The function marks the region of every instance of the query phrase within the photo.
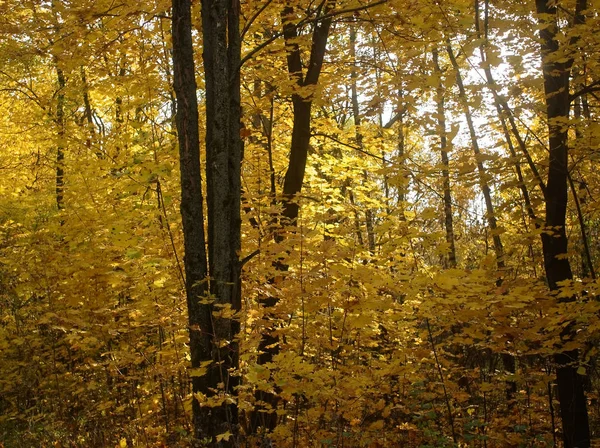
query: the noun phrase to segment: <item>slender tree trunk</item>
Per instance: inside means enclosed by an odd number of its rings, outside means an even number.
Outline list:
[[[358,97],[357,80],[358,75],[356,65],[357,65],[356,56],[356,30],[353,23],[350,28],[350,55],[353,65],[351,73],[351,97],[352,111],[355,128],[355,137],[358,148],[363,148],[363,136],[360,130],[361,120]],[[375,253],[376,244],[376,240],[373,221],[373,212],[371,208],[367,206],[365,213],[365,219],[367,234],[368,249],[372,255]],[[363,180],[367,182],[368,174],[365,169],[363,172]],[[361,229],[359,224],[358,229]]]
[[[558,40],[557,6],[547,0],[536,0],[536,10],[539,15],[542,65],[549,135],[549,159],[548,178],[546,188],[546,229],[553,234],[543,233],[542,240],[545,270],[548,283],[551,290],[559,290],[561,281],[573,279],[570,263],[566,255],[568,243],[565,229],[568,194],[567,182],[568,176],[568,129],[565,123],[569,116],[570,105],[569,92],[569,80],[573,60],[561,61],[554,54],[560,50]],[[577,373],[578,349],[556,354],[557,384],[563,428],[563,439],[565,448],[585,448],[590,446],[590,434],[583,376]],[[582,13],[586,8],[586,0],[577,0],[575,18],[575,24],[583,23]],[[568,339],[573,329],[571,324],[564,329],[562,336]],[[571,45],[575,44],[572,38]]]
[[[302,95],[296,93],[292,95],[293,117],[290,158],[284,181],[282,196],[282,225],[296,225],[299,212],[297,197],[302,187],[309,150],[312,100],[312,94]],[[315,22],[309,60],[305,76],[301,56],[301,50],[297,42],[298,35],[297,26],[294,22],[295,13],[293,4],[289,2],[282,12],[283,34],[287,50],[287,63],[289,76],[294,80],[298,88],[312,88],[317,85],[322,67],[332,20],[330,16]],[[259,391],[256,398],[260,404],[251,417],[251,431],[257,434],[259,426],[266,430],[273,430],[277,423],[277,416],[275,412],[279,399],[275,394]],[[272,327],[267,327],[263,332],[259,346],[258,363],[262,365],[272,361],[273,357],[279,352],[278,337],[274,335]],[[265,319],[267,323],[275,321],[269,310],[277,304],[277,297],[266,297],[260,301],[265,309]],[[324,0],[317,13],[318,18],[329,13],[335,5],[335,0]],[[289,268],[286,264],[279,261],[274,265],[278,270],[285,271]],[[284,229],[274,237],[280,244],[284,239]]]
[[[283,224],[295,224],[298,216],[299,207],[295,197],[302,189],[309,146],[312,102],[312,94],[306,95],[292,94],[293,112],[293,125],[290,158],[284,181],[283,192],[284,199],[283,216],[287,222]],[[282,13],[284,39],[289,50],[287,56],[287,62],[289,74],[295,81],[299,88],[313,87],[317,85],[323,64],[330,27],[332,21],[331,17],[316,21],[313,33],[310,57],[305,77],[303,77],[303,67],[301,57],[301,51],[297,43],[298,33],[295,25],[292,21],[294,15],[293,6],[286,6]],[[336,2],[327,0],[322,5],[319,15],[324,15],[330,12]]]
[[[497,263],[497,266],[500,272],[505,269],[503,246],[498,230],[490,188],[488,182],[488,175],[482,161],[481,153],[469,105],[460,70],[449,41],[448,40],[446,48],[449,58],[456,75],[456,82],[459,89],[459,97],[467,123],[471,140],[471,143],[475,158],[479,174],[480,184],[484,197],[486,208],[486,217],[492,236]]]
[[[65,96],[64,92],[65,86],[65,78],[63,70],[58,65],[58,61],[55,61],[58,87],[56,106],[57,143],[56,162],[56,179],[55,183],[56,189],[56,199],[57,209],[60,211],[64,209],[64,178],[65,172],[64,168],[65,148],[65,121],[64,110]],[[61,225],[65,223],[61,218]]]
[[[89,92],[89,87],[85,70],[83,66],[80,69],[82,85],[82,94],[84,106],[84,118],[86,130],[86,147],[91,151],[94,140],[95,135],[95,131],[93,119],[93,110],[91,104]],[[103,158],[104,155],[99,149],[94,152],[98,158]]]
[[[448,267],[455,268],[457,264],[456,252],[453,227],[452,200],[451,195],[449,169],[448,146],[446,131],[445,108],[445,101],[441,78],[442,73],[439,63],[438,52],[435,48],[432,52],[435,72],[439,78],[436,88],[437,116],[438,122],[438,131],[440,138],[440,149],[442,164],[442,177],[444,197],[444,221],[446,236],[446,241],[449,247],[447,258]]]
[[[521,136],[516,124],[513,113],[505,98],[498,93],[498,87],[494,79],[491,68],[488,62],[488,57],[487,48],[489,43],[488,39],[489,31],[489,0],[484,0],[484,38],[479,48],[486,78],[486,83],[492,94],[494,99],[494,103],[502,128],[510,155],[513,159],[519,188],[521,192],[529,220],[537,228],[541,228],[541,222],[538,218],[532,203],[529,189],[527,187],[520,162],[511,138],[511,132],[515,139],[529,166],[543,195],[545,195],[545,185],[526,147],[525,142]],[[476,22],[476,29],[478,37],[480,37],[479,22],[479,0],[475,0]],[[535,252],[532,244],[530,244],[529,249],[532,259],[534,272],[536,271],[535,262]],[[524,225],[528,226],[526,220]]]
[[[404,219],[404,215],[406,196],[409,186],[409,174],[406,165],[406,138],[404,126],[404,118],[405,114],[404,101],[404,96],[401,86],[398,89],[398,114],[399,112],[397,131],[397,158],[402,179],[398,192],[398,206],[403,219]]]
[[[593,264],[589,242],[587,234],[586,224],[581,206],[584,200],[580,200],[578,193],[571,175],[569,174],[568,178],[569,186],[571,190],[575,204],[579,223],[582,242],[582,277],[588,277],[588,274],[594,281],[596,278],[595,268]],[[574,107],[574,116],[577,121],[581,118],[581,98],[577,98]],[[575,135],[577,140],[583,138],[581,131],[576,123]],[[583,181],[580,185],[586,185]]]
[[[498,285],[502,282],[505,267],[504,256],[502,241],[500,236],[491,195],[491,191],[488,184],[487,175],[482,159],[477,137],[474,126],[471,112],[467,101],[467,97],[459,67],[453,52],[451,45],[448,41],[446,48],[452,66],[456,73],[456,80],[459,90],[459,96],[468,126],[473,150],[478,168],[480,183],[484,197],[486,208],[486,215],[493,242],[496,259],[496,264],[499,272]],[[506,370],[511,373],[515,373],[516,366],[514,357],[506,353],[502,353],[501,357]],[[506,396],[510,406],[516,393],[516,382],[512,381],[507,381]]]
[[[174,85],[177,103],[176,121],[177,125],[180,159],[181,183],[181,210],[184,238],[184,263],[186,278],[186,291],[190,337],[191,368],[199,368],[201,363],[212,360],[211,340],[213,332],[210,306],[200,302],[207,294],[207,281],[208,269],[205,245],[203,200],[202,196],[198,122],[198,107],[196,95],[195,67],[193,53],[191,26],[190,0],[173,0],[172,22]],[[193,419],[195,435],[199,438],[210,434],[209,421],[204,420],[200,405],[197,399],[193,399]],[[193,393],[209,394],[210,381],[208,377],[193,376],[192,381]]]
[[[573,180],[571,175],[568,175],[568,181],[575,205],[580,228],[582,248],[582,277],[585,278],[589,276],[594,280],[596,279],[596,275],[592,260],[591,253],[588,241],[586,226],[580,200]]]
[[[525,182],[520,163],[517,156],[503,110],[503,106],[508,110],[508,104],[502,99],[498,93],[496,83],[493,76],[490,64],[487,62],[488,58],[487,48],[489,44],[488,40],[489,18],[489,0],[485,0],[484,7],[484,38],[479,48],[485,74],[487,86],[491,92],[494,99],[494,103],[502,128],[510,154],[513,159],[519,188],[521,191],[528,215],[530,219],[536,227],[540,226],[535,212],[531,203],[529,191]],[[475,5],[476,17],[475,19],[477,36],[481,39],[479,20],[479,0],[475,0]],[[513,133],[518,143],[524,147],[524,143],[516,126],[513,120]]]
[[[58,212],[64,210],[64,178],[65,172],[64,168],[65,164],[65,139],[66,135],[65,130],[65,90],[66,82],[64,72],[59,62],[59,58],[55,55],[53,59],[54,66],[56,73],[57,88],[56,93],[56,112],[54,118],[57,129],[55,171],[55,198]],[[53,25],[54,35],[49,42],[52,46],[55,40],[59,40],[61,31],[60,20],[60,15],[56,9],[56,1],[51,0],[51,8],[53,16]],[[61,216],[60,221],[60,226],[64,225],[64,220]]]

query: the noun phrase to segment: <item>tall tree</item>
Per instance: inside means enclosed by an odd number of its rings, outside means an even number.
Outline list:
[[[191,7],[189,0],[174,0],[173,5],[173,46],[174,84],[177,100],[177,126],[179,142],[182,197],[181,206],[185,248],[186,290],[189,320],[192,369],[194,428],[196,438],[210,440],[211,445],[232,446],[235,437],[216,437],[237,432],[237,407],[227,396],[233,394],[236,380],[233,374],[238,362],[238,344],[235,339],[240,325],[233,320],[233,312],[240,309],[240,292],[238,255],[240,247],[240,169],[241,159],[239,85],[240,42],[239,35],[239,3],[222,0],[207,0],[202,3],[204,66],[206,85],[206,117],[208,240],[205,240],[199,142],[198,113],[192,36]],[[200,402],[218,395],[218,402],[208,406]],[[208,241],[208,261],[205,246]]]
[[[212,318],[213,344],[212,348],[214,364],[210,367],[209,372],[226,396],[233,395],[238,382],[237,372],[239,352],[237,337],[240,327],[236,313],[241,307],[240,263],[239,254],[241,247],[241,220],[240,216],[241,190],[240,171],[241,167],[240,108],[240,54],[241,48],[239,26],[240,7],[239,0],[203,0],[202,5],[203,49],[206,101],[206,161],[208,228],[208,247],[210,296],[214,303]],[[221,435],[230,429],[237,433],[237,404],[222,400],[220,407],[214,408],[211,424]]]
[[[546,212],[546,232],[542,234],[543,255],[547,281],[551,290],[556,291],[560,288],[561,282],[572,280],[573,276],[567,253],[566,216],[568,197],[568,125],[571,100],[569,96],[570,79],[574,56],[562,58],[558,55],[566,50],[559,42],[558,6],[554,3],[547,0],[536,0],[536,8],[540,30],[542,66],[548,127],[548,175],[545,198]],[[584,392],[582,375],[578,374],[578,350],[569,350],[555,355],[558,391],[563,428],[564,448],[585,448],[591,444],[586,400]],[[584,22],[584,12],[588,6],[586,0],[577,0],[573,24],[579,25]],[[572,325],[567,325],[561,336],[568,339],[573,331]],[[572,37],[568,45],[575,46],[578,37]]]
[[[486,217],[492,238],[495,252],[496,264],[498,271],[498,285],[502,284],[506,264],[504,258],[504,250],[497,221],[488,180],[489,176],[486,170],[483,162],[482,155],[474,125],[473,117],[469,106],[465,88],[459,66],[449,40],[447,40],[446,49],[453,68],[455,70],[456,82],[459,89],[459,97],[468,127],[475,159],[478,170],[480,186],[483,194],[486,208]],[[516,366],[514,357],[506,353],[502,353],[502,360],[507,371],[514,374]],[[507,398],[511,402],[517,391],[516,381],[507,381]]]
[[[503,245],[500,235],[488,180],[489,176],[485,168],[479,143],[476,133],[472,114],[469,105],[466,91],[460,69],[449,39],[446,44],[446,48],[450,61],[455,72],[456,81],[459,91],[459,98],[468,127],[470,136],[472,149],[478,170],[480,186],[484,197],[486,209],[486,217],[492,238],[495,252],[497,268],[501,277],[505,266]]]
[[[200,300],[206,296],[208,268],[207,257],[205,246],[204,219],[198,121],[198,106],[196,94],[195,65],[191,29],[191,5],[189,0],[175,0],[172,5],[174,86],[177,102],[176,122],[178,135],[181,178],[181,211],[184,239],[184,254],[185,278],[190,340],[191,364],[193,368],[199,368],[202,362],[213,359],[211,346],[212,330],[211,307],[207,304],[201,304]],[[197,438],[211,431],[208,420],[203,419],[199,401],[194,398],[193,407],[194,428]],[[209,394],[211,385],[207,377],[193,376],[192,381],[193,392]]]

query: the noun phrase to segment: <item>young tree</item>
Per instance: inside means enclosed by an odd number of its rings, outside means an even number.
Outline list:
[[[282,10],[283,35],[287,48],[287,67],[290,79],[293,80],[298,90],[292,94],[293,114],[293,124],[289,162],[283,185],[283,199],[282,224],[295,226],[299,215],[298,195],[303,186],[311,134],[311,113],[314,94],[323,66],[327,43],[332,21],[331,11],[335,5],[334,1],[326,0],[320,6],[316,14],[309,59],[305,73],[302,57],[302,50],[298,42],[299,33],[297,28],[295,7],[289,2]],[[260,426],[267,429],[273,429],[276,424],[277,415],[274,411],[279,400],[275,395],[259,391],[258,400],[269,405],[271,413],[257,412],[252,419],[253,433]],[[273,357],[279,352],[278,338],[270,333],[271,328],[262,336],[259,346],[259,364],[265,364],[272,361]],[[269,297],[262,300],[264,308],[271,308],[277,304],[277,298]],[[283,232],[274,236],[278,242],[284,241]],[[277,267],[281,270],[288,270],[284,263],[278,262]]]

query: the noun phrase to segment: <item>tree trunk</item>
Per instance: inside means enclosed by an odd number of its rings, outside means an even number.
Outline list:
[[[192,373],[194,434],[197,439],[210,440],[210,446],[234,446],[235,436],[217,443],[216,436],[227,431],[237,433],[237,405],[223,403],[218,406],[201,406],[200,400],[215,395],[215,391],[231,395],[236,381],[228,375],[237,367],[238,353],[236,337],[239,327],[232,319],[228,309],[238,310],[240,305],[238,252],[240,247],[240,181],[241,145],[239,133],[239,31],[237,27],[239,10],[237,2],[230,3],[226,0],[206,1],[202,4],[207,107],[207,153],[209,249],[211,275],[209,284],[207,256],[205,245],[202,186],[199,144],[198,111],[192,38],[190,0],[173,0],[173,48],[174,86],[177,102],[176,120],[178,133],[182,193],[181,210],[184,235],[186,286],[191,352]],[[200,368],[206,368],[204,376]],[[211,301],[207,296],[210,290]]]
[[[293,112],[293,125],[290,158],[288,168],[285,177],[283,189],[284,201],[283,216],[286,220],[285,224],[295,224],[300,209],[294,198],[302,189],[309,146],[312,102],[312,93],[307,96],[298,94],[292,94]],[[294,17],[293,6],[286,6],[282,14],[284,38],[289,49],[287,57],[288,71],[299,88],[316,86],[322,69],[332,18],[320,19],[320,16],[328,14],[334,6],[334,1],[327,0],[322,4],[319,16],[314,28],[309,62],[305,78],[303,75],[303,69],[301,57],[301,51],[297,43],[298,35],[296,25],[290,20]]]
[[[174,82],[177,104],[176,120],[179,146],[181,179],[181,210],[184,238],[184,263],[186,278],[186,291],[190,337],[191,368],[199,368],[201,363],[212,359],[211,348],[212,323],[210,306],[199,301],[207,295],[207,280],[208,270],[205,243],[203,201],[201,182],[198,119],[198,107],[196,94],[195,68],[192,45],[190,0],[173,0],[172,22]],[[204,421],[199,402],[193,399],[193,419],[195,435],[198,439],[211,433],[208,421]],[[193,376],[192,381],[192,392],[209,394],[209,378]]]
[[[444,198],[444,221],[446,236],[446,241],[449,247],[447,258],[448,267],[455,268],[457,264],[456,252],[453,227],[452,202],[451,196],[449,170],[448,145],[446,133],[445,106],[444,94],[441,79],[441,69],[439,65],[438,53],[437,49],[433,49],[434,70],[439,78],[436,89],[438,131],[440,138],[440,149],[442,164],[442,174]]]
[[[57,209],[60,211],[64,209],[64,159],[65,155],[64,151],[65,135],[65,125],[64,108],[65,96],[64,92],[65,86],[65,77],[63,71],[58,65],[58,61],[55,61],[58,86],[56,108],[57,141],[56,164],[56,178],[55,182],[56,190],[56,199]],[[61,218],[60,225],[64,224],[64,220]]]
[[[517,179],[529,218],[536,228],[540,226],[534,209],[531,202],[529,191],[525,182],[520,163],[517,156],[510,134],[503,108],[510,114],[506,100],[502,99],[498,93],[497,85],[494,79],[490,65],[487,61],[488,57],[487,47],[489,43],[488,41],[489,15],[489,0],[485,0],[484,7],[484,37],[479,47],[482,62],[486,79],[486,84],[491,92],[494,99],[494,103],[501,125],[507,146],[514,163]],[[475,19],[477,36],[481,39],[479,20],[479,0],[475,0],[475,7],[476,15]],[[525,143],[520,136],[520,134],[513,121],[512,126],[513,134],[520,145],[524,148]],[[542,192],[546,188],[541,182]]]
[[[363,149],[363,136],[360,130],[361,120],[359,105],[357,83],[357,79],[358,75],[356,67],[357,63],[356,58],[356,30],[353,23],[350,27],[350,33],[349,37],[350,45],[350,56],[353,66],[351,73],[351,94],[352,112],[355,128],[355,137],[357,145],[360,149]],[[376,240],[373,221],[373,210],[367,205],[365,213],[365,219],[367,235],[368,248],[372,256],[375,254],[376,244]],[[363,170],[363,179],[365,183],[368,179],[368,174],[366,170]]]
[[[213,313],[213,365],[209,371],[209,376],[214,375],[214,379],[227,396],[235,393],[234,388],[239,384],[239,377],[235,375],[238,366],[239,348],[237,338],[239,323],[229,310],[237,312],[241,309],[239,252],[241,248],[240,219],[241,189],[240,171],[241,161],[240,114],[240,72],[239,0],[202,0],[203,47],[206,99],[206,144],[207,158],[206,165],[207,187],[209,280],[211,298],[215,305]],[[228,430],[233,433],[237,432],[237,405],[224,403],[219,407],[213,408],[212,425],[219,434]]]
[[[295,81],[298,89],[317,86],[322,67],[332,20],[331,15],[321,19],[334,8],[335,0],[325,0],[320,7],[315,21],[309,61],[305,77],[301,56],[301,50],[297,41],[298,35],[297,26],[294,22],[294,7],[291,3],[285,6],[282,12],[283,34],[287,50],[287,63],[289,76]],[[282,225],[296,225],[299,212],[299,205],[296,200],[302,188],[309,148],[312,101],[313,96],[294,93],[292,97],[293,117],[290,158],[284,181],[282,199]],[[259,426],[267,430],[273,430],[277,422],[276,408],[279,400],[275,394],[259,391],[256,396],[257,402],[261,403],[251,417],[251,431],[257,434]],[[271,362],[274,356],[279,352],[278,337],[272,333],[273,327],[265,327],[259,345],[258,363],[262,365]],[[277,298],[268,297],[261,300],[262,306],[266,308],[264,321],[274,321],[268,310],[277,304]],[[280,244],[284,239],[284,229],[274,237]],[[286,271],[288,266],[278,261],[275,265],[280,271]]]
[[[584,199],[580,200],[577,190],[571,174],[569,174],[568,179],[569,184],[573,197],[578,217],[582,242],[582,277],[585,278],[589,276],[594,280],[596,279],[596,275],[591,253],[586,227],[586,223],[581,205],[586,201]],[[574,106],[574,118],[577,120],[581,119],[581,106],[582,98],[576,98]],[[576,125],[575,134],[577,140],[583,138],[581,131],[577,123]],[[585,190],[585,181],[581,181],[579,190]]]
[[[486,217],[488,222],[488,226],[492,235],[498,273],[497,285],[501,284],[505,268],[504,255],[502,242],[497,224],[486,171],[482,159],[477,137],[474,126],[471,112],[467,101],[467,97],[459,67],[449,41],[446,47],[449,58],[456,73],[456,80],[459,90],[459,97],[468,126],[473,150],[479,174],[481,188],[483,193],[486,207]],[[514,374],[516,366],[514,357],[507,353],[502,353],[501,355],[504,366],[507,371]],[[506,396],[510,406],[516,393],[516,383],[513,381],[507,381]]]
[[[504,256],[502,243],[499,233],[489,186],[487,178],[487,174],[481,158],[481,153],[476,135],[472,117],[459,67],[449,42],[447,42],[446,50],[456,75],[456,80],[459,91],[459,97],[468,126],[471,139],[471,143],[479,173],[480,183],[486,206],[486,216],[493,240],[494,248],[496,255],[497,266],[500,272],[504,269]]]
[[[86,147],[91,151],[95,138],[95,131],[93,119],[93,110],[91,104],[89,92],[89,87],[86,75],[85,68],[82,66],[80,70],[82,85],[82,94],[84,106],[84,119],[86,131]],[[95,153],[98,158],[104,158],[104,155],[100,149],[96,149]]]
[[[573,279],[570,263],[566,256],[568,244],[565,227],[568,196],[567,182],[568,174],[568,128],[565,123],[569,116],[570,105],[569,92],[569,80],[573,60],[557,61],[554,53],[559,52],[557,13],[557,7],[547,0],[536,0],[536,9],[539,16],[542,65],[549,135],[549,158],[548,178],[546,186],[546,229],[553,234],[543,233],[542,238],[545,271],[549,287],[553,291],[559,290],[561,281]],[[563,427],[563,439],[565,448],[585,448],[590,446],[590,435],[586,401],[583,385],[583,377],[577,373],[578,349],[556,354],[557,384]],[[575,24],[583,23],[582,11],[586,10],[586,0],[577,0],[575,16]],[[572,326],[568,325],[561,335],[567,340],[573,330]],[[571,45],[575,43],[571,38]]]

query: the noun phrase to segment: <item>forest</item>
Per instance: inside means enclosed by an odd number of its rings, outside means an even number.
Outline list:
[[[354,447],[459,448],[548,447],[587,448],[600,445],[600,178],[600,77],[600,0],[0,0],[0,448],[134,447]]]

